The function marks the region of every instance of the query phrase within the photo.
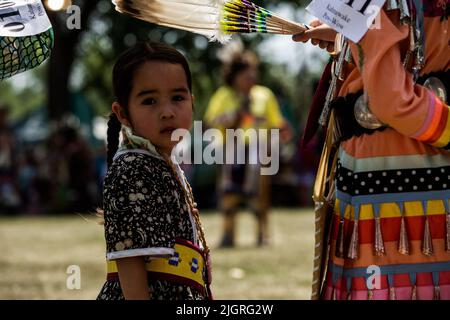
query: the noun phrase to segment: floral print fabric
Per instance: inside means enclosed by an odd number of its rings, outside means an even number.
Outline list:
[[[180,237],[194,243],[193,227],[190,218],[189,209],[184,198],[183,191],[180,187],[169,165],[162,159],[145,152],[141,148],[136,151],[130,150],[117,157],[108,171],[104,184],[104,209],[106,246],[107,256],[119,252],[126,255],[128,251],[133,256],[132,249],[165,248],[172,248],[175,242],[175,238]],[[179,299],[183,300],[192,299],[205,299],[198,291],[185,285],[176,284],[149,278],[148,284],[152,299],[161,299],[166,300]],[[98,296],[98,300],[122,300],[124,297],[118,280],[107,280]],[[151,255],[145,257],[150,260]]]

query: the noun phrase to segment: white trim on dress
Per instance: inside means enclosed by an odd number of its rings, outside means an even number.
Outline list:
[[[161,247],[154,247],[150,248],[140,248],[136,249],[124,250],[112,252],[107,253],[106,256],[107,260],[112,260],[131,257],[144,256],[153,256],[162,258],[163,257],[167,257],[173,256],[174,252],[175,252],[173,248]]]

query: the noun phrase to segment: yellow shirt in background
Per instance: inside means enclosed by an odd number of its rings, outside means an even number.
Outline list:
[[[249,107],[252,120],[245,117],[238,127],[245,130],[252,128],[267,129],[281,128],[285,122],[280,110],[280,107],[274,94],[269,88],[263,86],[255,85],[250,92],[250,105]],[[228,86],[222,86],[215,92],[210,101],[204,118],[209,126],[219,129],[225,135],[225,128],[221,123],[221,118],[235,115],[240,108],[240,100],[238,96],[232,88]]]

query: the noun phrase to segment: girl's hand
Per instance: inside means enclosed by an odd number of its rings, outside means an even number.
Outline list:
[[[311,20],[310,25],[312,28],[308,30],[303,33],[299,34],[293,36],[293,41],[305,43],[310,40],[313,45],[319,45],[320,48],[325,49],[329,52],[334,52],[334,43],[337,33],[334,29],[323,23],[320,20],[316,19],[312,21]]]

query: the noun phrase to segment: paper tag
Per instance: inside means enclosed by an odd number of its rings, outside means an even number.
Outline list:
[[[313,0],[306,9],[306,10],[323,22],[354,42],[358,43],[372,25],[375,19],[378,15],[386,0]]]
[[[51,28],[51,24],[44,7],[40,0],[0,0],[0,36],[22,37],[35,35],[46,31]]]

